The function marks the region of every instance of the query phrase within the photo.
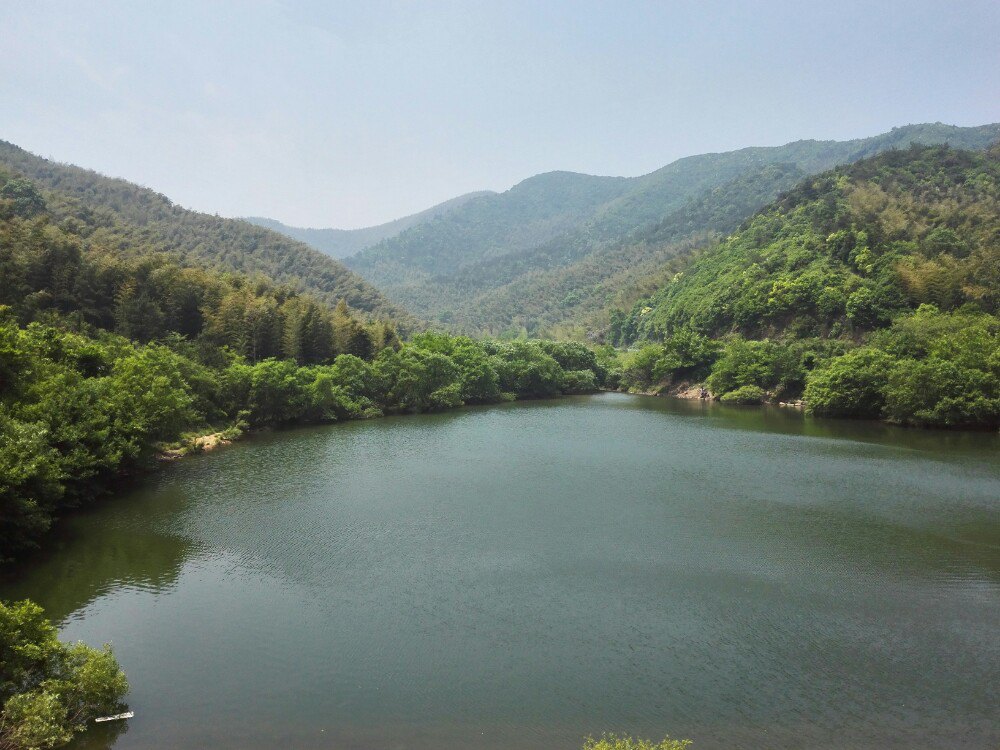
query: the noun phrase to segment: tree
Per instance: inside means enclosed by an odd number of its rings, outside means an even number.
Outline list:
[[[0,601],[0,747],[25,750],[56,747],[69,741],[75,733],[83,731],[89,721],[102,714],[115,712],[123,707],[122,700],[130,687],[108,644],[98,650],[81,643],[69,645],[58,642],[56,631],[37,604],[26,600],[9,604]]]
[[[0,197],[12,201],[14,214],[22,218],[30,218],[44,211],[46,207],[44,199],[34,184],[29,180],[22,178],[15,178],[7,182],[0,190]]]
[[[721,395],[747,385],[754,385],[767,389],[777,385],[780,379],[777,366],[779,347],[776,343],[769,341],[750,341],[739,338],[734,338],[726,343],[707,380],[708,387],[714,394]]]
[[[5,414],[5,408],[0,405],[0,496],[5,500],[0,506],[0,549],[4,558],[32,545],[34,540],[50,527],[52,509],[63,494],[62,474],[58,452],[48,443],[46,427],[42,424],[21,422]]]
[[[405,347],[397,353],[390,349],[383,350],[376,359],[373,368],[376,374],[383,379],[387,386],[386,406],[391,409],[417,412],[455,407],[462,405],[460,385],[458,381],[459,370],[453,361],[445,355],[412,347]]]
[[[890,371],[885,389],[885,415],[891,420],[905,424],[971,428],[994,427],[1000,420],[1000,379],[996,375],[962,365],[958,362],[932,357],[924,361],[900,360]]]
[[[880,418],[885,403],[884,388],[888,373],[895,363],[895,359],[884,351],[867,347],[852,351],[831,360],[824,366],[814,370],[808,375],[804,398],[810,412],[820,416],[867,418]]]
[[[246,404],[250,412],[250,425],[257,427],[294,422],[302,418],[308,407],[309,400],[304,379],[305,372],[301,370],[292,361],[268,359],[254,365],[249,371],[249,385]]]

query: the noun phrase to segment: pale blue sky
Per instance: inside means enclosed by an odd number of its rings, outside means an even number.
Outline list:
[[[0,136],[32,151],[150,186],[186,206],[224,215],[266,215],[297,225],[355,227],[386,221],[467,191],[487,188],[501,190],[532,174],[555,169],[622,175],[643,174],[684,155],[807,138],[849,138],[875,134],[896,125],[929,120],[968,125],[1000,121],[1000,1],[984,1],[692,2],[290,2],[48,2],[0,0]]]

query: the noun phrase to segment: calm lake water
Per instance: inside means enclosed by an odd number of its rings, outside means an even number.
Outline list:
[[[0,588],[0,597],[32,596],[60,621],[64,638],[112,642],[133,686],[127,731],[93,730],[77,748],[490,748],[571,750],[588,734],[609,730],[695,738],[693,750],[785,748],[997,748],[1000,744],[1000,445],[995,435],[905,431],[880,425],[810,420],[789,409],[745,409],[645,397],[602,395],[272,433],[168,467],[140,487],[64,523],[49,555],[26,566]]]

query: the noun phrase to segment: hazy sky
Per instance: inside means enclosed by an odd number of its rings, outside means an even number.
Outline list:
[[[387,221],[472,189],[505,189],[531,174],[556,169],[623,175],[643,174],[684,155],[811,138],[849,138],[875,134],[901,124],[934,120],[963,125],[1000,121],[1000,1],[813,2],[635,2],[329,2],[52,2],[0,0],[0,137],[42,155],[122,177],[156,189],[183,205],[224,215],[266,215],[296,225],[354,227]]]

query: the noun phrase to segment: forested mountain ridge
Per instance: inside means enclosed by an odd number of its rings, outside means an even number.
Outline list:
[[[850,141],[799,141],[779,147],[754,147],[732,152],[688,157],[638,178],[597,178],[571,173],[553,173],[524,181],[509,191],[472,202],[440,218],[382,242],[344,262],[384,290],[388,296],[422,317],[438,320],[459,329],[473,332],[583,335],[594,330],[607,308],[631,304],[632,282],[649,274],[696,238],[732,231],[741,221],[806,175],[912,143],[948,143],[957,147],[981,149],[1000,136],[1000,125],[965,128],[936,124],[904,126],[878,136]],[[709,223],[691,226],[685,235],[675,215],[690,203],[714,203]],[[781,165],[779,178],[765,169]]]
[[[644,230],[634,232],[622,240],[594,243],[582,235],[562,238],[525,253],[512,254],[469,267],[456,274],[450,284],[440,284],[442,300],[453,287],[475,294],[476,306],[464,309],[462,322],[477,330],[493,330],[496,320],[503,320],[511,332],[541,330],[557,338],[581,339],[605,327],[610,305],[629,307],[636,298],[659,287],[677,263],[689,253],[736,226],[757,208],[797,183],[805,174],[792,164],[775,164],[752,170],[687,202]],[[491,289],[490,278],[503,279],[503,286]]]
[[[262,217],[243,217],[245,221],[280,233],[307,244],[333,258],[340,259],[353,255],[383,240],[397,235],[409,228],[425,223],[474,199],[494,194],[492,191],[475,191],[456,197],[414,214],[379,225],[351,230],[331,228],[309,228],[290,226],[273,219]]]
[[[227,353],[257,362],[270,357],[289,358],[303,364],[325,361],[346,350],[364,357],[397,337],[392,321],[366,322],[342,300],[335,307],[315,296],[258,274],[251,276],[218,269],[188,255],[170,252],[154,237],[140,229],[120,222],[112,212],[82,207],[76,199],[57,190],[39,191],[35,184],[0,167],[0,306],[21,324],[56,322],[82,333],[113,332],[140,343],[178,337],[203,350],[225,346]]]
[[[11,174],[26,177],[42,191],[55,191],[60,196],[50,208],[60,211],[59,220],[71,219],[102,227],[109,243],[118,245],[127,253],[141,246],[159,253],[169,253],[174,261],[183,264],[190,258],[198,264],[251,275],[259,274],[302,291],[308,291],[331,306],[343,299],[352,309],[409,323],[410,317],[366,281],[336,261],[300,242],[241,220],[227,219],[181,208],[155,191],[74,166],[56,163],[32,154],[10,143],[0,141],[0,167]]]
[[[400,284],[412,277],[424,278],[448,272],[474,262],[533,247],[577,226],[608,202],[621,194],[628,184],[627,178],[599,177],[569,172],[557,171],[538,175],[525,180],[503,193],[488,195],[383,242],[345,261],[350,267],[382,284]]]

